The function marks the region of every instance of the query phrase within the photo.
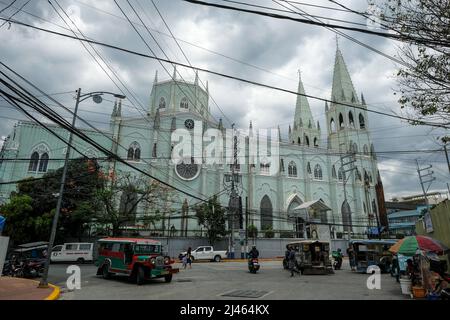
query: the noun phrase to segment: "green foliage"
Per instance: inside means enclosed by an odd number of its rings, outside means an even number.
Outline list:
[[[55,171],[44,174],[43,180],[24,179],[18,185],[18,191],[12,194],[9,202],[0,209],[9,213],[8,223],[9,227],[9,234],[13,241],[18,242],[45,240],[49,239],[52,221],[55,212],[63,167]],[[85,230],[86,226],[94,217],[98,209],[95,205],[94,197],[97,189],[102,188],[103,182],[97,163],[92,160],[77,159],[69,161],[64,192],[58,226],[57,241],[62,241],[67,237],[81,237]],[[27,235],[22,233],[26,231]]]
[[[273,238],[274,236],[274,232],[272,228],[271,227],[267,227],[267,228],[262,230],[264,233],[264,237],[267,238]]]
[[[403,46],[399,48],[398,55],[403,64],[397,75],[399,87],[397,91],[400,95],[399,102],[406,112],[410,109],[416,121],[412,124],[421,125],[430,122],[446,125],[450,119],[450,47],[447,40],[450,28],[450,0],[439,1],[429,0],[384,0],[383,13],[381,17],[381,22],[399,35],[403,36]]]
[[[247,228],[248,237],[255,238],[257,237],[258,231],[257,227],[253,225],[249,225]]]
[[[13,242],[18,244],[41,240],[47,240],[48,238],[51,222],[53,215],[49,213],[46,213],[42,215],[37,215],[35,210],[33,210],[33,199],[27,195],[21,195],[13,194],[11,197],[9,202],[0,207],[0,211],[6,219],[4,234],[9,236]]]
[[[195,208],[198,223],[206,229],[206,233],[210,244],[212,245],[228,233],[227,232],[225,226],[225,210],[218,201],[217,196],[215,196],[211,199],[209,199],[207,203],[203,203]]]

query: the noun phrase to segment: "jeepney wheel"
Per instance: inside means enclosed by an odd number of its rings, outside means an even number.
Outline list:
[[[102,277],[105,279],[110,279],[111,277],[111,273],[109,272],[109,268],[108,264],[104,264],[102,268]]]
[[[86,261],[82,258],[78,258],[77,261],[78,264],[84,264],[85,262]]]
[[[172,280],[172,274],[168,274],[170,275],[165,275],[164,278],[166,283],[170,283]]]
[[[221,261],[221,257],[218,255],[217,254],[214,258],[214,262],[220,262]]]
[[[141,285],[144,284],[145,278],[145,272],[143,267],[139,266],[137,269],[136,276],[136,281],[137,285]]]

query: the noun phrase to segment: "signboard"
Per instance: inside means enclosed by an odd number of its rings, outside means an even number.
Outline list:
[[[9,237],[4,237],[0,236],[0,278],[1,276],[3,271],[3,267],[4,265],[8,247],[9,239]]]
[[[428,211],[424,216],[424,220],[425,228],[426,232],[429,233],[433,232],[433,227],[432,222],[431,215]]]
[[[3,230],[5,225],[6,218],[4,218],[4,217],[0,215],[0,235]]]

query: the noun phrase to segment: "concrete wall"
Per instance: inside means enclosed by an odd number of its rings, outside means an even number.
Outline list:
[[[5,260],[7,252],[9,241],[9,237],[6,237],[0,236],[0,277],[1,277]]]

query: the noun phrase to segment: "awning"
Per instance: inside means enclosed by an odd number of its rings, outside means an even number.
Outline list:
[[[310,219],[308,211],[309,209],[313,209],[315,211],[322,212],[332,210],[332,209],[327,206],[322,200],[318,199],[318,200],[309,201],[302,204],[297,207],[294,208],[290,214],[290,217],[298,217],[303,219],[309,221]]]
[[[317,200],[306,202],[295,208],[293,210],[307,209],[311,208],[320,211],[326,211],[333,210],[327,206],[321,199]]]

